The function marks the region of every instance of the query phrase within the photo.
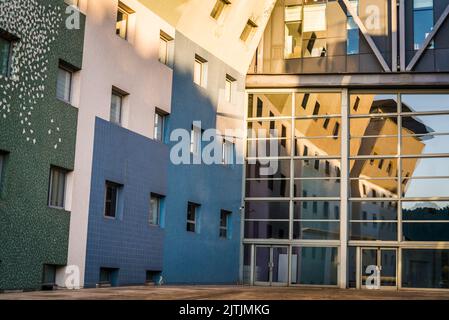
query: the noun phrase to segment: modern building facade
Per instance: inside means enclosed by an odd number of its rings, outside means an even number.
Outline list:
[[[448,289],[449,265],[447,172],[447,134],[445,120],[449,113],[448,68],[444,56],[449,46],[447,38],[449,1],[393,1],[360,0],[356,1],[281,1],[277,2],[247,78],[248,101],[247,118],[248,137],[246,176],[243,271],[245,283],[268,285],[310,285],[364,288],[372,284],[382,289]],[[379,283],[371,281],[373,272],[380,272]],[[261,169],[269,166],[275,169],[263,175]],[[268,148],[273,140],[275,148]]]
[[[0,3],[0,243],[0,291],[14,289],[69,288],[149,284],[244,284],[270,286],[327,286],[362,289],[373,286],[380,289],[449,289],[449,216],[448,172],[449,66],[446,57],[449,50],[449,0],[233,0],[195,1],[123,0],[31,1],[13,0]],[[30,25],[22,24],[24,16]]]
[[[64,287],[68,278],[72,275],[70,269],[75,265],[79,270],[81,287],[94,287],[98,285],[116,285],[143,284],[162,271],[162,255],[164,235],[162,214],[163,198],[167,193],[167,173],[169,158],[169,148],[163,142],[163,127],[171,109],[173,48],[174,28],[136,1],[117,1],[102,0],[85,2],[86,32],[84,48],[84,68],[81,78],[73,193],[73,201],[67,269],[60,273],[58,285]],[[161,40],[166,40],[165,52],[160,52]]]
[[[76,79],[82,67],[82,54],[85,17],[81,14],[75,29],[66,29],[66,21],[73,13],[62,0],[30,1],[13,0],[0,2],[0,151],[0,259],[0,290],[29,288],[38,289],[55,281],[56,270],[66,264],[71,210],[70,187],[73,177],[76,131],[78,111],[75,105],[77,87],[70,90],[67,84]]]

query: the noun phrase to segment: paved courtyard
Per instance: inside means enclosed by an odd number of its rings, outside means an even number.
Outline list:
[[[423,291],[370,291],[331,289],[319,288],[300,288],[296,287],[280,288],[251,287],[247,286],[164,286],[160,287],[148,286],[138,286],[134,287],[107,288],[93,289],[86,289],[74,291],[63,290],[40,292],[10,293],[0,294],[0,300],[4,299],[13,300],[59,299],[86,300],[104,299],[123,300],[131,299],[146,300],[205,300],[209,299],[216,300],[329,300],[389,300],[440,299],[449,300],[449,292]]]

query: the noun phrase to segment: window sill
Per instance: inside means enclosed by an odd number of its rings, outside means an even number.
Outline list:
[[[103,214],[103,218],[107,220],[117,220],[117,218],[116,217],[112,217],[104,215]]]

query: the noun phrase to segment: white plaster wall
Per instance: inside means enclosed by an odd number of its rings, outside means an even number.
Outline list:
[[[158,61],[160,29],[174,38],[176,30],[136,0],[121,1],[135,11],[130,22],[129,42],[115,35],[117,0],[96,0],[87,2],[83,1],[83,8],[87,16],[84,48],[83,67],[80,73],[79,108],[76,149],[71,211],[68,260],[67,266],[74,265],[79,266],[81,287],[83,287],[85,263],[92,163],[95,117],[109,120],[110,105],[112,86],[117,87],[129,93],[125,100],[124,127],[149,138],[153,138],[153,120],[156,107],[170,113],[172,80],[173,74],[172,70]],[[65,279],[64,275],[58,274],[58,285],[64,286]]]

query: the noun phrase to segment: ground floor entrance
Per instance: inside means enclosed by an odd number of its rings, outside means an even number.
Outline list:
[[[359,287],[366,289],[397,289],[397,274],[398,276],[397,267],[397,248],[390,248],[360,247],[361,257],[359,264],[360,272]]]
[[[286,286],[288,283],[288,247],[284,246],[255,246],[255,258],[254,269],[255,279],[254,283],[257,285],[274,286]]]

